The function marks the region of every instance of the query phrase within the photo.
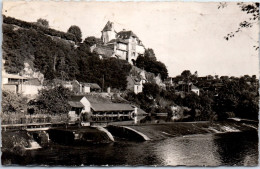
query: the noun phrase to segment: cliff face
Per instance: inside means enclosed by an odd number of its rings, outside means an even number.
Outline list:
[[[137,76],[141,78],[141,77],[145,79],[149,82],[155,82],[155,75],[152,73],[146,71],[135,66],[132,66],[130,73],[132,76]]]
[[[44,79],[44,75],[39,71],[36,70],[27,62],[24,63],[24,68],[20,73],[21,75],[27,77],[32,78],[36,78],[40,80],[41,84],[43,84]]]

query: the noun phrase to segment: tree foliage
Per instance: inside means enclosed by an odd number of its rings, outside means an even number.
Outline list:
[[[40,18],[38,19],[37,20],[36,24],[40,26],[42,26],[48,28],[49,27],[49,23],[48,20]]]
[[[68,113],[68,112],[70,109],[70,105],[68,104],[68,100],[72,95],[73,93],[68,89],[61,86],[58,86],[53,88],[47,89],[43,89],[39,91],[39,95],[37,99],[37,101],[41,103],[40,105],[42,109],[46,110],[46,113],[55,114],[63,114]]]
[[[81,42],[82,40],[82,33],[79,27],[75,25],[74,25],[70,26],[70,27],[67,32],[75,35],[77,42]]]
[[[233,77],[223,76],[215,78],[211,76],[200,78],[190,73],[190,70],[184,70],[181,75],[173,79],[178,81],[185,81],[185,78],[190,77],[190,82],[194,84],[200,88],[200,95],[195,94],[190,90],[182,90],[182,92],[176,91],[175,87],[166,88],[168,90],[162,89],[158,90],[158,88],[153,84],[148,83],[144,85],[143,92],[136,95],[133,93],[128,93],[126,99],[140,106],[140,107],[148,112],[168,112],[169,116],[172,113],[169,108],[173,105],[177,105],[187,109],[183,114],[183,120],[188,121],[215,120],[224,120],[230,117],[235,117],[258,120],[258,114],[259,108],[258,103],[259,99],[258,86],[258,80],[255,75],[251,76],[247,75],[240,77]]]
[[[23,95],[13,93],[8,91],[4,91],[3,89],[2,94],[2,112],[5,113],[9,113],[13,112],[16,113],[20,113],[24,110],[26,110],[27,100],[28,99],[22,96]]]
[[[153,49],[149,48],[145,50],[144,57],[149,58],[151,60],[156,61],[156,57],[154,52]]]
[[[248,28],[250,28],[254,26],[254,25],[258,26],[259,16],[259,2],[246,3],[244,2],[238,2],[237,4],[241,10],[241,11],[247,13],[249,17],[248,19],[240,22],[238,27],[237,30],[233,31],[229,33],[225,36],[223,37],[227,40],[234,37],[236,34],[243,31],[243,29]],[[226,2],[221,2],[218,7],[218,9],[226,8],[228,6]],[[258,44],[253,47],[257,50],[259,49],[259,45]]]
[[[143,56],[138,56],[136,62],[135,61],[136,66],[147,71],[148,72],[154,73],[156,76],[160,74],[162,79],[163,80],[167,78],[168,76],[168,71],[164,63],[160,62],[161,61],[156,61],[156,59],[154,53],[152,49],[149,49],[145,51],[145,55]]]
[[[57,78],[63,80],[77,80],[81,82],[97,83],[101,86],[121,89],[122,90],[126,88],[127,82],[126,78],[130,71],[131,67],[126,61],[110,58],[101,60],[98,55],[90,52],[89,47],[94,43],[98,43],[97,38],[91,37],[85,39],[84,43],[77,44],[79,47],[75,48],[73,43],[59,38],[47,36],[42,32],[31,28],[27,29],[22,29],[15,30],[13,25],[8,24],[4,24],[3,29],[3,58],[6,60],[5,65],[5,69],[10,73],[18,73],[22,71],[24,67],[24,62],[29,62],[33,68],[41,72],[46,80],[52,80]]]

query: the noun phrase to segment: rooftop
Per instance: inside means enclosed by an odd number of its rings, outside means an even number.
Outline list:
[[[128,39],[133,36],[134,37],[139,38],[131,31],[121,31],[117,33],[117,38],[126,39]]]
[[[100,104],[91,104],[93,110],[96,111],[133,111],[134,109],[134,107],[129,104],[120,104],[114,103],[106,104],[102,104],[98,103]]]
[[[29,79],[25,77],[23,77],[17,74],[13,74],[5,73],[3,71],[2,76],[2,77],[6,78],[15,79]]]
[[[108,21],[102,31],[112,31],[113,29],[113,22]]]
[[[96,83],[80,83],[83,84],[85,86],[87,86],[93,89],[101,89],[99,85]]]
[[[68,102],[71,107],[82,108],[85,106],[80,102],[78,101],[68,101]]]

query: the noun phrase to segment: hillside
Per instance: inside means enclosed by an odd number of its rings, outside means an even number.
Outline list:
[[[129,73],[131,66],[126,61],[113,58],[104,59],[100,59],[97,54],[90,52],[88,43],[76,43],[75,38],[73,34],[63,32],[37,25],[38,24],[27,22],[4,16],[3,19],[3,58],[5,61],[4,68],[9,73],[21,73],[19,74],[27,73],[25,70],[25,65],[29,65],[29,69],[43,74],[45,80],[51,80],[57,78],[65,80],[73,80],[75,79],[82,82],[98,83],[101,87],[104,79],[104,87],[116,88],[122,90],[126,89],[126,77]]]

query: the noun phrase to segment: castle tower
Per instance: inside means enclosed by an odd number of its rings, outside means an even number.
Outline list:
[[[116,38],[116,33],[114,29],[114,23],[109,21],[107,23],[101,32],[102,32],[102,34],[101,38],[104,44],[105,42],[105,44],[110,41],[111,41],[111,40]]]

